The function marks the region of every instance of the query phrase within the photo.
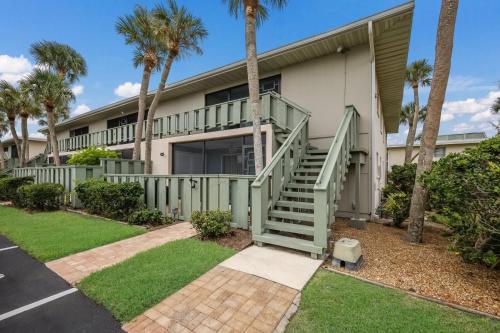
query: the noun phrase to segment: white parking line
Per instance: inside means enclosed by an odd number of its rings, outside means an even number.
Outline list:
[[[18,246],[12,246],[10,247],[2,248],[1,247],[0,252],[3,251],[9,250],[12,249],[18,248]]]
[[[78,289],[76,288],[72,288],[48,297],[32,303],[13,310],[0,315],[0,321],[2,321],[9,318],[24,312],[40,306],[47,303],[78,291]]]

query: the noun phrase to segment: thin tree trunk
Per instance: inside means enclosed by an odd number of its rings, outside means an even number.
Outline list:
[[[259,174],[263,168],[263,154],[261,130],[261,115],[259,99],[259,78],[256,45],[256,14],[257,8],[247,5],[245,9],[245,37],[246,53],[247,69],[249,92],[250,105],[253,116],[253,132],[255,167],[256,174]]]
[[[4,170],[5,168],[4,150],[4,148],[3,143],[0,138],[0,170]]]
[[[439,130],[442,106],[444,101],[450,70],[455,25],[458,6],[458,0],[442,0],[436,42],[434,70],[434,75],[428,102],[428,109],[424,125],[421,142],[416,174],[418,178],[424,172],[430,170],[432,163],[435,146]],[[413,192],[411,203],[408,231],[409,239],[411,243],[418,243],[422,242],[425,206],[427,195],[425,190],[417,180],[416,180]]]
[[[9,128],[18,153],[19,158],[21,155],[21,145],[17,132],[15,125],[15,118],[10,117],[8,120],[9,122]]]
[[[28,133],[28,127],[27,123],[28,119],[27,117],[21,116],[21,123],[22,141],[22,145],[20,159],[21,167],[25,167],[27,166],[27,162],[29,159],[29,150],[28,152],[29,147],[28,140],[29,140]]]
[[[60,161],[58,145],[57,138],[55,131],[55,116],[53,110],[47,110],[47,121],[49,136],[49,140],[52,148],[52,152],[54,163],[57,167],[61,165]]]
[[[138,117],[136,126],[135,131],[135,137],[133,153],[132,160],[141,160],[141,148],[144,119],[146,108],[146,103],[148,88],[152,70],[152,66],[148,63],[144,64],[144,68],[139,97],[138,108]]]
[[[152,161],[151,157],[152,149],[152,140],[153,134],[154,118],[157,107],[158,107],[161,95],[165,87],[166,83],[172,64],[176,57],[171,51],[168,56],[167,60],[162,71],[160,82],[151,105],[150,106],[148,113],[146,125],[145,158],[145,174],[152,174]]]
[[[413,147],[415,139],[417,127],[418,127],[419,111],[419,98],[418,85],[413,87],[414,95],[414,104],[413,119],[408,133],[405,150],[405,158],[404,165],[411,163],[412,157]]]

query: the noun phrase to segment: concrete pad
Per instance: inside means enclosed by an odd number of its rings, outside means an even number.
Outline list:
[[[308,256],[304,254],[282,250],[272,247],[265,247],[251,246],[228,259],[220,264],[221,266],[250,274],[267,279],[298,290],[301,290],[324,261],[312,259]]]

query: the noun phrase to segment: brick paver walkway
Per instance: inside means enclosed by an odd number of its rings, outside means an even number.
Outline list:
[[[49,262],[45,265],[61,276],[71,284],[76,284],[91,273],[105,268],[129,258],[141,252],[174,240],[192,237],[197,233],[189,222],[183,222],[168,227],[153,231],[144,234],[92,249]]]
[[[124,330],[131,333],[148,332],[160,333],[197,332],[273,332],[299,292],[298,290],[246,273],[221,266],[217,266],[174,294],[123,326]]]

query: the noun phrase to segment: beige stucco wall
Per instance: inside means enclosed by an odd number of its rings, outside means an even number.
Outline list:
[[[389,173],[393,165],[403,165],[405,156],[405,147],[396,146],[398,147],[388,147],[387,152],[387,156]],[[459,153],[463,151],[467,148],[471,148],[475,147],[479,143],[475,142],[475,143],[446,144],[437,144],[436,147],[445,147],[445,156],[451,153]],[[413,147],[412,156],[416,158],[414,158],[413,163],[417,163],[419,157],[415,157],[419,151],[419,146]],[[437,160],[440,158],[434,157],[433,160]]]
[[[346,105],[354,105],[360,114],[359,139],[360,147],[369,152],[367,163],[361,169],[361,211],[366,217],[377,208],[377,196],[371,195],[373,191],[383,186],[385,174],[373,166],[385,165],[385,133],[383,127],[382,109],[376,106],[377,100],[373,91],[376,86],[376,81],[372,73],[372,66],[369,47],[367,45],[354,48],[345,54],[333,54],[284,68],[271,73],[260,73],[261,77],[281,74],[281,92],[283,96],[310,111],[311,115],[309,132],[311,144],[320,148],[328,148],[335,134]],[[244,83],[244,80],[223,86],[215,86],[206,91],[201,91],[161,103],[155,117],[203,107],[205,93]],[[171,138],[154,140],[152,153],[154,172],[163,174],[169,172],[168,162],[170,158],[166,146]],[[350,215],[354,198],[354,175],[351,169],[343,192],[338,215]],[[89,123],[89,132],[106,129],[106,120]],[[131,144],[110,147],[110,149],[121,149],[132,148]],[[69,137],[69,129],[58,134],[59,138]],[[375,171],[380,172],[375,177],[370,174]],[[372,121],[373,113],[379,115]],[[159,152],[166,152],[165,156],[161,157]],[[372,135],[372,128],[376,135]],[[373,183],[374,178],[378,185]],[[137,111],[133,109],[130,113]]]
[[[35,156],[44,152],[46,147],[46,142],[44,141],[35,141],[31,140],[27,143],[29,143],[29,159],[36,157]],[[12,150],[15,146],[15,145],[16,144],[13,143],[9,144],[4,144],[4,147],[7,147],[8,151],[6,152],[9,157],[11,156]]]

